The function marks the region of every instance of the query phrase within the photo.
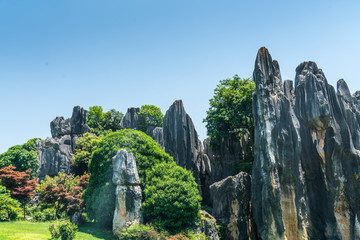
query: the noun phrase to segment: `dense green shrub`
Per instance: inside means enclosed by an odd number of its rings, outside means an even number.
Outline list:
[[[39,166],[38,164],[37,153],[38,155],[37,150],[34,142],[40,138],[35,138],[30,140],[26,143],[22,145],[16,145],[11,147],[4,153],[0,155],[0,169],[10,165],[16,167],[17,171],[18,171],[22,172],[32,168],[31,178],[37,176],[37,174],[36,169],[37,171]]]
[[[115,188],[112,182],[113,169],[112,166],[112,158],[118,150],[123,149],[133,153],[135,157],[140,178],[142,187],[146,186],[145,178],[146,180],[147,171],[153,167],[156,163],[172,161],[172,158],[160,148],[154,140],[143,132],[130,129],[124,129],[114,133],[110,133],[102,138],[92,155],[92,158],[89,166],[89,170],[91,174],[88,188],[83,194],[86,204],[86,210],[90,219],[95,219],[98,223],[111,228],[115,205]]]
[[[11,198],[10,191],[7,190],[6,187],[1,185],[1,179],[0,181],[0,221],[12,221],[16,220],[21,210],[20,207],[20,203],[15,199]]]
[[[33,212],[32,216],[33,220],[33,221],[40,222],[50,221],[55,220],[57,219],[56,215],[56,211],[55,208],[44,208],[46,209],[41,209],[38,211]]]
[[[164,228],[172,232],[180,232],[180,231],[194,226],[199,217],[201,198],[199,194],[195,180],[191,172],[175,164],[175,162],[163,163],[155,165],[147,174],[146,179],[147,184],[144,191],[145,195],[145,200],[143,204],[143,212],[146,219],[152,222],[157,226]]]
[[[161,127],[163,123],[163,119],[164,117],[160,109],[160,108],[157,107],[153,105],[145,105],[141,106],[141,109],[138,115],[138,127],[141,131],[145,132],[149,126],[157,127]]]
[[[157,232],[154,227],[150,225],[141,225],[135,224],[121,232],[120,236],[119,237],[120,240],[136,240],[140,239],[145,240],[164,240],[166,239],[164,235],[164,234]]]
[[[61,238],[61,240],[70,240],[74,239],[78,230],[77,226],[69,221],[62,221],[60,222],[55,222],[49,225],[49,230],[53,239],[57,239]]]
[[[83,137],[79,138],[77,142],[76,143],[76,147],[74,157],[72,161],[72,172],[76,175],[81,175],[88,172],[88,166],[91,159],[92,154],[95,149],[96,145],[101,139],[101,137],[99,137],[90,133],[85,133]]]

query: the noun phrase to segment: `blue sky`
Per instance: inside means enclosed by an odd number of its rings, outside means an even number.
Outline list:
[[[17,144],[21,144],[34,137],[45,138],[50,135],[50,121],[57,116],[71,117],[73,106],[79,105],[85,108],[95,105],[101,105],[106,111],[113,108],[125,113],[128,107],[139,107],[144,104],[158,105],[164,113],[176,99],[182,99],[186,110],[193,120],[202,141],[206,136],[206,129],[202,121],[209,106],[208,101],[219,81],[237,74],[242,77],[251,77],[258,48],[266,46],[274,58],[279,61],[283,79],[294,79],[296,65],[304,61],[313,60],[322,68],[329,82],[335,86],[338,79],[345,78],[352,92],[360,89],[358,70],[360,62],[360,1],[226,1],[198,0],[164,1],[76,0],[50,1],[0,0],[0,153]]]

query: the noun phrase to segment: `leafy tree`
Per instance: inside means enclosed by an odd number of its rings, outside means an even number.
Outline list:
[[[37,183],[35,178],[31,180],[30,177],[31,170],[30,169],[24,172],[15,171],[15,167],[9,166],[4,168],[0,169],[0,178],[2,185],[9,189],[12,197],[18,200],[22,203],[23,207],[24,217],[25,219],[26,205],[27,203],[34,194]]]
[[[91,159],[92,154],[95,149],[96,145],[101,139],[101,137],[99,137],[90,133],[85,133],[83,137],[79,138],[80,139],[76,142],[76,146],[72,167],[72,172],[76,175],[81,175],[88,172],[88,166]]]
[[[159,108],[153,105],[145,105],[141,106],[141,109],[138,115],[138,127],[141,131],[145,132],[149,126],[160,127],[162,126],[164,116]]]
[[[39,196],[40,200],[44,203],[48,204],[55,208],[55,214],[58,219],[61,212],[65,212],[69,215],[71,215],[76,211],[82,212],[84,209],[84,201],[81,197],[82,193],[86,188],[88,183],[89,175],[84,175],[80,177],[74,177],[74,175],[68,175],[64,173],[59,172],[58,175],[53,178],[47,176],[41,182],[37,189]]]
[[[18,213],[20,210],[20,203],[15,199],[11,198],[10,191],[6,189],[6,187],[2,185],[1,184],[1,179],[0,181],[0,221],[16,220]]]
[[[145,217],[150,221],[155,223],[155,224],[165,228],[171,232],[178,232],[187,228],[193,227],[199,216],[201,198],[199,194],[195,180],[191,172],[179,166],[174,161],[169,163],[162,163],[155,165],[152,169],[148,171],[146,179],[147,184],[144,191],[145,195],[145,200],[143,204],[143,212]]]
[[[112,157],[121,149],[125,149],[129,152],[133,153],[135,157],[142,186],[143,188],[146,184],[145,180],[146,178],[147,170],[151,169],[156,163],[173,161],[172,159],[168,154],[163,151],[153,139],[142,132],[131,129],[124,129],[114,133],[110,133],[101,139],[92,155],[91,161],[89,166],[89,170],[91,174],[88,187],[83,194],[86,204],[86,210],[90,219],[94,219],[99,223],[110,228],[112,225],[112,221],[115,208],[115,187],[112,181],[113,170],[112,165]]]
[[[40,138],[35,138],[30,140],[26,143],[22,145],[16,145],[12,147],[11,147],[4,153],[0,155],[0,168],[3,168],[7,166],[15,166],[18,171],[25,171],[29,169],[37,170],[39,166],[38,163],[38,159],[37,157],[38,153],[34,142]],[[31,177],[35,177],[36,175],[36,171],[32,172]]]
[[[213,146],[217,146],[223,138],[228,138],[234,140],[238,140],[245,134],[249,134],[253,137],[254,127],[254,122],[252,112],[252,94],[255,90],[255,82],[251,79],[241,79],[237,74],[231,79],[221,80],[214,91],[214,95],[212,99],[210,99],[210,107],[207,113],[207,117],[202,121],[206,123],[207,131]]]
[[[105,113],[104,114],[103,110],[101,106],[94,106],[89,108],[89,111],[87,117],[87,123],[88,125],[96,135],[100,135],[108,131],[116,131],[120,129],[120,124],[122,117],[123,119],[123,114],[120,112],[113,109]]]

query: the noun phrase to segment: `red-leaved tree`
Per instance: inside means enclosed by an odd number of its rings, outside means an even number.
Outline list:
[[[34,194],[36,186],[37,186],[36,179],[30,179],[31,168],[25,172],[15,171],[16,167],[8,166],[0,169],[0,174],[1,184],[9,190],[12,197],[20,201],[23,205],[24,217],[25,219],[26,205],[27,203]]]

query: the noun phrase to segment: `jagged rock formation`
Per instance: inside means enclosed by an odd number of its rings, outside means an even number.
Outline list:
[[[232,141],[229,139],[222,139],[222,141],[219,145],[219,148],[214,150],[210,145],[210,138],[206,138],[203,143],[204,147],[204,151],[209,158],[213,169],[217,169],[211,172],[211,183],[219,181],[229,176],[232,176],[238,173],[238,168],[239,164],[246,161],[246,157],[252,150],[252,145],[248,135],[244,135],[239,141]]]
[[[87,111],[77,105],[73,109],[72,117],[69,119],[64,119],[64,117],[56,117],[50,124],[52,138],[48,137],[44,141],[38,140],[36,141],[36,145],[38,152],[38,156],[40,169],[39,178],[45,177],[46,175],[53,176],[59,172],[70,173],[71,161],[73,157],[73,153],[76,146],[76,141],[85,133],[91,131],[86,122]]]
[[[218,240],[220,239],[216,228],[216,219],[204,210],[200,210],[201,217],[200,228],[200,232],[204,233],[208,240]]]
[[[256,92],[253,103],[253,111],[255,119],[255,157],[252,178],[251,198],[253,213],[259,239],[358,239],[360,226],[358,220],[360,212],[360,191],[358,187],[360,172],[360,115],[358,101],[358,94],[352,96],[344,80],[338,80],[337,92],[328,83],[323,73],[314,62],[304,62],[296,68],[295,90],[291,81],[282,82],[279,66],[277,62],[272,60],[266,48],[260,48],[255,62],[254,78],[256,85]]]
[[[140,112],[140,108],[136,108],[132,107],[134,108],[128,108],[127,112],[121,121],[120,126],[122,127],[120,128],[127,129],[125,128],[137,129],[138,127],[138,112]]]
[[[251,178],[249,174],[241,172],[235,176],[230,176],[220,181],[215,183],[210,186],[210,192],[213,204],[213,210],[212,215],[225,226],[227,227],[225,239],[234,240],[246,240],[250,238],[250,236],[255,234],[255,230],[253,220],[251,216],[250,200],[251,194]]]
[[[207,176],[211,175],[211,168],[209,159],[204,152],[193,123],[189,115],[186,113],[181,100],[177,100],[170,106],[165,115],[163,122],[163,142],[165,151],[174,157],[175,162],[180,166],[192,171],[198,186],[200,194],[206,190],[204,182]]]
[[[113,223],[113,231],[115,235],[119,235],[119,234],[123,229],[132,225],[133,224],[139,224],[141,221],[141,205],[142,195],[140,185],[140,180],[137,169],[135,159],[132,153],[128,153],[126,150],[122,149],[117,152],[117,154],[112,158],[113,164],[113,182],[116,186],[116,206],[114,214]]]

